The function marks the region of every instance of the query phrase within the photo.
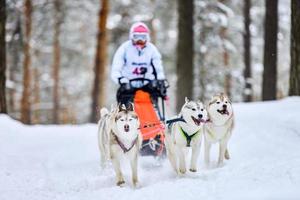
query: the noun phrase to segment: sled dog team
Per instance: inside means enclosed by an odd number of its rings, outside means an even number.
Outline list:
[[[168,158],[173,168],[177,174],[183,174],[187,171],[186,167],[187,147],[192,151],[189,169],[192,173],[197,171],[197,160],[199,156],[202,139],[204,139],[204,158],[206,166],[209,166],[210,158],[210,149],[212,144],[219,143],[219,148],[218,165],[222,167],[224,159],[229,159],[229,153],[227,147],[227,143],[231,136],[234,123],[234,117],[231,103],[227,96],[221,93],[212,97],[212,98],[206,107],[201,101],[191,101],[185,97],[185,103],[182,107],[181,111],[175,120],[168,124],[165,133],[165,144]],[[134,110],[133,103],[127,106],[121,105],[111,108],[110,112],[105,108],[101,108],[100,115],[101,117],[98,124],[98,139],[101,158],[101,164],[103,168],[107,160],[111,160],[113,166],[116,174],[116,184],[121,187],[125,182],[120,165],[120,161],[123,156],[129,160],[132,172],[132,182],[135,187],[138,182],[137,166],[139,150],[142,143],[142,138],[139,127],[140,126],[138,117]]]

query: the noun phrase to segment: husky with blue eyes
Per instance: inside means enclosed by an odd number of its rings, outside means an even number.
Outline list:
[[[234,125],[234,116],[233,112],[232,105],[228,97],[222,93],[212,97],[211,101],[209,103],[207,110],[208,110],[209,120],[205,126],[205,161],[207,168],[210,161],[210,151],[211,145],[215,143],[219,143],[219,152],[218,165],[222,167],[224,159],[229,159],[229,153],[227,148],[227,144],[231,136]]]
[[[181,173],[182,174],[186,174],[186,165],[187,149],[191,149],[192,153],[190,165],[189,169],[192,173],[197,171],[197,160],[199,155],[201,144],[202,137],[204,130],[204,124],[207,119],[207,112],[203,104],[199,101],[191,101],[186,97],[185,103],[182,107],[181,111],[178,117],[174,120],[169,120],[174,122],[169,123],[168,132],[166,133],[165,142],[168,157],[172,166],[177,174]]]
[[[105,154],[112,162],[114,169],[116,173],[116,184],[119,186],[123,186],[125,183],[123,175],[121,170],[120,163],[121,158],[123,157],[127,158],[130,162],[132,173],[132,181],[134,186],[137,186],[138,182],[137,166],[139,150],[141,146],[142,138],[139,128],[140,125],[138,117],[134,110],[133,104],[129,104],[126,108],[125,104],[117,106],[119,107],[112,112],[111,112],[107,122],[108,130],[104,132],[108,132],[108,136],[106,140],[104,140],[100,146],[108,146],[107,148],[103,148],[104,150],[102,152],[100,147],[101,154]],[[99,135],[101,135],[101,131],[99,131]]]

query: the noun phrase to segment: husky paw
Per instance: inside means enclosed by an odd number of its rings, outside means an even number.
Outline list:
[[[179,171],[181,174],[185,174],[186,173],[186,169],[179,169]]]
[[[124,182],[126,181],[122,180],[117,182],[117,186],[123,187],[122,186],[126,183]]]
[[[190,172],[197,172],[197,169],[192,168],[188,170],[192,171]]]
[[[138,180],[134,178],[133,177],[132,183],[133,181],[133,186],[136,187],[137,187],[138,183]]]
[[[140,188],[141,187],[139,182],[133,182],[133,187],[136,188]]]
[[[225,156],[224,156],[226,160],[229,160],[230,158],[230,156],[227,150],[225,153]]]
[[[224,167],[225,166],[224,162],[218,162],[217,167],[220,168]]]

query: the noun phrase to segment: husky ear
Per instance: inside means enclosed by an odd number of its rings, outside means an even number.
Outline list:
[[[127,104],[127,110],[130,111],[134,111],[134,107],[133,102],[132,104],[131,102]]]
[[[114,112],[115,111],[115,107],[113,103],[112,103],[110,107],[110,112]]]
[[[125,104],[119,104],[118,106],[119,112],[122,111],[126,111],[127,110]]]
[[[197,104],[202,104],[201,100],[199,98],[197,101]]]
[[[185,97],[185,103],[188,103],[190,100],[189,101],[188,97]]]

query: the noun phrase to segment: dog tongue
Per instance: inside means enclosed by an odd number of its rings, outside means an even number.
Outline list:
[[[197,126],[198,125],[201,123],[201,119],[198,119],[193,117],[193,120]]]

